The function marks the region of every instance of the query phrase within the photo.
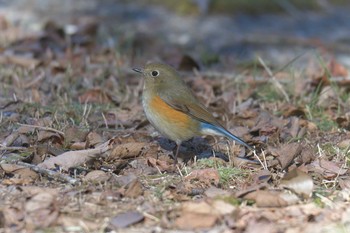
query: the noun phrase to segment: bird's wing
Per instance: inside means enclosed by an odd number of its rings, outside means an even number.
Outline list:
[[[170,95],[173,97],[169,97],[169,95],[163,94],[165,95],[160,95],[160,98],[169,105],[175,109],[184,113],[202,122],[208,123],[217,126],[222,127],[208,110],[192,96],[184,95],[183,96],[181,92],[174,95]]]

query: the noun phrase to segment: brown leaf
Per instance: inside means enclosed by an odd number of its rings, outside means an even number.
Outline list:
[[[226,190],[222,189],[212,186],[206,190],[204,194],[206,194],[204,195],[210,198],[213,198],[221,196],[229,196],[230,194],[230,192]]]
[[[174,167],[166,161],[157,159],[150,157],[148,158],[147,159],[147,163],[148,165],[156,168],[160,171],[162,172],[165,171],[174,171]]]
[[[349,147],[350,147],[350,139],[346,139],[338,143],[338,146],[343,149],[345,149]]]
[[[125,186],[132,182],[133,181],[137,179],[137,176],[133,173],[129,173],[129,174],[116,177],[115,180],[117,184],[121,186]]]
[[[1,56],[0,59],[0,63],[11,63],[17,65],[22,66],[26,68],[32,69],[36,67],[41,64],[41,61],[35,58],[28,57],[19,55],[7,55],[5,56]]]
[[[3,146],[11,146],[12,144],[19,136],[20,135],[18,131],[16,131],[12,133],[7,136],[1,143]]]
[[[55,205],[56,199],[56,197],[50,193],[43,192],[38,194],[34,196],[27,202],[25,206],[25,210],[27,215],[26,222],[29,226],[42,227],[47,227],[52,225],[56,220],[59,214],[58,210]]]
[[[11,174],[14,175],[10,178],[1,180],[3,181],[1,182],[6,185],[25,185],[33,183],[39,178],[39,175],[31,169],[23,167],[18,165],[10,164],[1,164],[0,166],[7,174]]]
[[[86,148],[86,142],[74,142],[76,143],[72,143],[69,148],[72,150],[82,150]]]
[[[38,138],[36,139],[40,142],[43,142],[47,140],[51,140],[57,143],[63,144],[63,138],[60,134],[53,132],[45,130],[40,130],[38,133]]]
[[[147,147],[148,143],[138,142],[134,142],[136,143],[127,143],[119,145],[116,145],[112,150],[109,156],[108,157],[108,161],[119,160],[117,159],[135,158],[141,155]]]
[[[260,170],[255,174],[253,176],[253,184],[255,184],[259,185],[265,183],[266,183],[271,179],[272,175],[270,171],[268,170],[262,169],[264,170]]]
[[[97,103],[102,104],[111,102],[111,97],[104,91],[100,89],[92,89],[85,92],[85,93],[80,96],[79,97],[79,102],[82,103]]]
[[[104,142],[103,137],[99,134],[95,132],[92,132],[88,133],[88,134],[86,138],[86,148],[87,148],[95,147],[103,143]]]
[[[129,212],[122,213],[112,218],[110,221],[111,226],[115,228],[125,228],[129,226],[140,222],[144,220],[144,216],[140,213],[136,211],[127,211]]]
[[[187,202],[183,203],[181,208],[183,212],[188,212],[200,214],[214,214],[212,206],[208,203],[204,201],[199,201],[201,202]]]
[[[282,188],[283,187],[285,187],[292,190],[297,194],[302,196],[305,199],[309,198],[312,194],[313,188],[314,186],[312,178],[307,174],[303,172],[298,169],[294,169],[286,174],[285,175],[281,181]]]
[[[294,138],[298,137],[298,134],[300,129],[299,118],[295,117],[293,117],[291,118],[291,122],[290,133],[293,138]]]
[[[141,182],[137,179],[127,185],[126,188],[124,195],[127,197],[134,198],[138,197],[143,194],[143,191]]]
[[[88,133],[88,131],[84,131],[77,127],[68,127],[70,128],[66,128],[64,132],[65,138],[65,143],[70,143],[81,142],[85,141]]]
[[[304,147],[301,152],[301,160],[303,164],[307,164],[314,160],[315,156],[313,150],[309,147]]]
[[[330,161],[323,159],[318,159],[320,167],[325,169],[326,172],[330,172],[335,174],[344,175],[348,170],[349,169],[342,168],[337,165],[334,161]]]
[[[292,163],[296,156],[298,156],[300,153],[302,148],[300,144],[298,143],[292,143],[290,144],[286,144],[282,145],[282,147],[275,150],[278,156],[277,159],[279,162],[281,166],[281,169],[284,170]]]
[[[175,226],[180,229],[185,230],[189,230],[204,229],[209,228],[214,226],[218,219],[218,217],[214,215],[206,214],[202,214],[186,212],[180,215],[175,221]]]
[[[332,76],[335,76],[348,77],[348,72],[347,68],[343,65],[339,63],[334,59],[332,59],[328,65],[328,72],[330,72]]]
[[[217,170],[212,168],[206,168],[208,169],[193,170],[190,174],[185,177],[185,180],[200,180],[198,181],[205,183],[203,184],[212,185],[210,184],[218,185],[220,180],[220,178],[219,174]]]
[[[88,182],[90,181],[94,182],[101,183],[108,181],[108,180],[111,176],[103,171],[99,170],[94,170],[90,172],[84,177],[84,180]]]
[[[288,117],[294,116],[299,117],[304,117],[306,116],[305,109],[298,106],[299,107],[289,105],[285,107],[284,106],[283,112],[283,116]]]
[[[228,215],[233,213],[237,208],[234,206],[222,200],[215,200],[215,201],[211,203],[212,208],[214,212],[220,215]]]
[[[86,162],[103,155],[103,154],[111,149],[112,145],[109,144],[113,142],[113,140],[112,139],[97,147],[93,149],[89,149],[77,151],[69,151],[62,154],[56,157],[52,157],[37,165],[40,167],[50,169],[54,168],[59,165],[62,169],[67,170],[72,167],[75,167],[83,164]]]
[[[244,199],[254,200],[257,206],[260,207],[282,207],[290,205],[297,203],[299,199],[296,195],[289,193],[285,192],[273,191],[257,190],[259,191],[251,192],[244,196]]]

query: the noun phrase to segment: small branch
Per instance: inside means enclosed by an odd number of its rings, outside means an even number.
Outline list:
[[[67,175],[51,170],[36,166],[36,165],[26,163],[22,162],[18,161],[20,162],[17,162],[18,165],[26,167],[31,169],[39,173],[48,177],[62,181],[67,182],[73,185],[78,184],[79,180],[77,179],[75,179]]]
[[[64,133],[61,131],[48,127],[38,126],[34,125],[24,124],[18,123],[18,125],[28,127],[39,129],[42,129],[43,130],[55,132],[61,135],[62,136],[64,136]]]
[[[9,151],[21,150],[25,150],[29,148],[27,147],[8,147],[1,144],[0,145],[0,151],[6,150]]]

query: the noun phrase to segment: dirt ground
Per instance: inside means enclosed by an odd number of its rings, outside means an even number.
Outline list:
[[[54,1],[47,2],[18,0],[12,3],[0,2],[0,232],[242,232],[246,233],[309,232],[350,232],[350,189],[349,167],[350,145],[350,85],[349,66],[349,6],[339,7],[322,5],[323,10],[310,12],[286,6],[286,12],[278,14],[222,14],[206,12],[201,4],[197,6],[200,10],[188,15],[176,13],[164,7],[141,2],[130,4],[123,1],[77,1],[75,8],[65,1],[55,8]],[[141,103],[143,80],[132,68],[143,67],[148,61],[160,61],[171,65],[177,69],[199,99],[227,129],[255,147],[252,151],[224,138],[199,136],[181,144],[178,164],[174,164],[175,143],[163,137],[150,124],[144,115]]]

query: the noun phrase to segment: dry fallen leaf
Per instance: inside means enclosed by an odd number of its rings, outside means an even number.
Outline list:
[[[226,190],[222,189],[212,186],[211,187],[207,189],[204,193],[207,197],[212,198],[214,198],[220,196],[229,196],[230,194],[230,192]]]
[[[127,143],[115,146],[108,157],[108,161],[118,160],[119,159],[124,158],[122,159],[129,158],[135,158],[139,156],[144,152],[145,148],[148,148],[148,143],[138,142],[134,142],[136,143]]]
[[[335,162],[326,160],[321,158],[322,159],[317,159],[308,165],[309,169],[318,173],[322,174],[324,178],[329,179],[333,178],[339,175],[344,175],[348,170],[349,169],[342,168],[336,163]]]
[[[129,226],[140,222],[144,220],[144,216],[140,213],[136,211],[130,211],[118,215],[114,217],[110,220],[110,225],[114,228],[125,228]]]
[[[99,170],[92,170],[94,171],[90,171],[84,178],[84,181],[91,182],[89,181],[96,182],[100,183],[105,182],[111,177],[111,175],[106,173],[106,172]]]
[[[298,143],[292,143],[290,144],[283,144],[281,147],[281,148],[276,149],[275,152],[278,156],[277,158],[281,166],[281,170],[285,170],[300,153],[302,148],[300,144]]]
[[[126,185],[124,194],[126,197],[135,198],[141,196],[143,194],[143,190],[141,182],[137,179],[133,180],[133,181]]]
[[[314,185],[313,182],[312,178],[307,174],[303,172],[298,169],[294,169],[286,174],[281,181],[282,188],[283,187],[285,187],[292,190],[297,194],[302,196],[304,199],[309,198],[311,197]]]
[[[180,216],[175,221],[175,227],[179,229],[185,230],[189,230],[206,229],[214,226],[218,219],[218,217],[214,215],[206,214],[202,214],[187,212],[180,214]]]
[[[189,180],[187,181],[193,180],[197,180],[204,183],[204,184],[211,185],[211,184],[218,185],[220,180],[220,178],[219,174],[217,170],[212,168],[206,168],[208,169],[193,170],[190,174],[185,177],[185,180]]]
[[[163,172],[164,171],[174,171],[174,167],[166,161],[157,159],[152,157],[149,157],[147,160],[147,164],[153,167],[156,167],[159,171]]]
[[[2,180],[2,184],[9,185],[27,185],[35,182],[39,177],[39,175],[34,171],[29,168],[13,164],[1,164],[0,166],[2,170],[4,170],[6,174],[10,174],[13,176],[10,178],[4,179]]]
[[[26,204],[25,206],[25,210],[27,215],[26,220],[27,225],[31,226],[40,227],[47,227],[52,225],[56,220],[59,214],[59,212],[56,206],[55,207],[56,197],[50,193],[48,193],[42,192],[44,193],[39,193],[31,198]]]
[[[69,151],[55,157],[52,157],[37,165],[40,167],[50,169],[54,168],[59,165],[62,169],[67,170],[72,167],[75,167],[85,163],[86,162],[99,156],[101,156],[111,148],[111,144],[113,144],[113,139],[112,139],[97,147],[93,149],[89,149],[77,151]]]
[[[102,104],[111,102],[111,97],[104,91],[100,89],[90,89],[92,90],[87,90],[85,93],[80,96],[79,97],[79,102],[82,103],[97,103]]]
[[[259,207],[284,207],[290,205],[295,204],[299,202],[299,198],[294,194],[287,192],[275,191],[271,191],[260,190],[253,192],[249,193],[243,197],[245,199],[254,200],[258,208]]]

